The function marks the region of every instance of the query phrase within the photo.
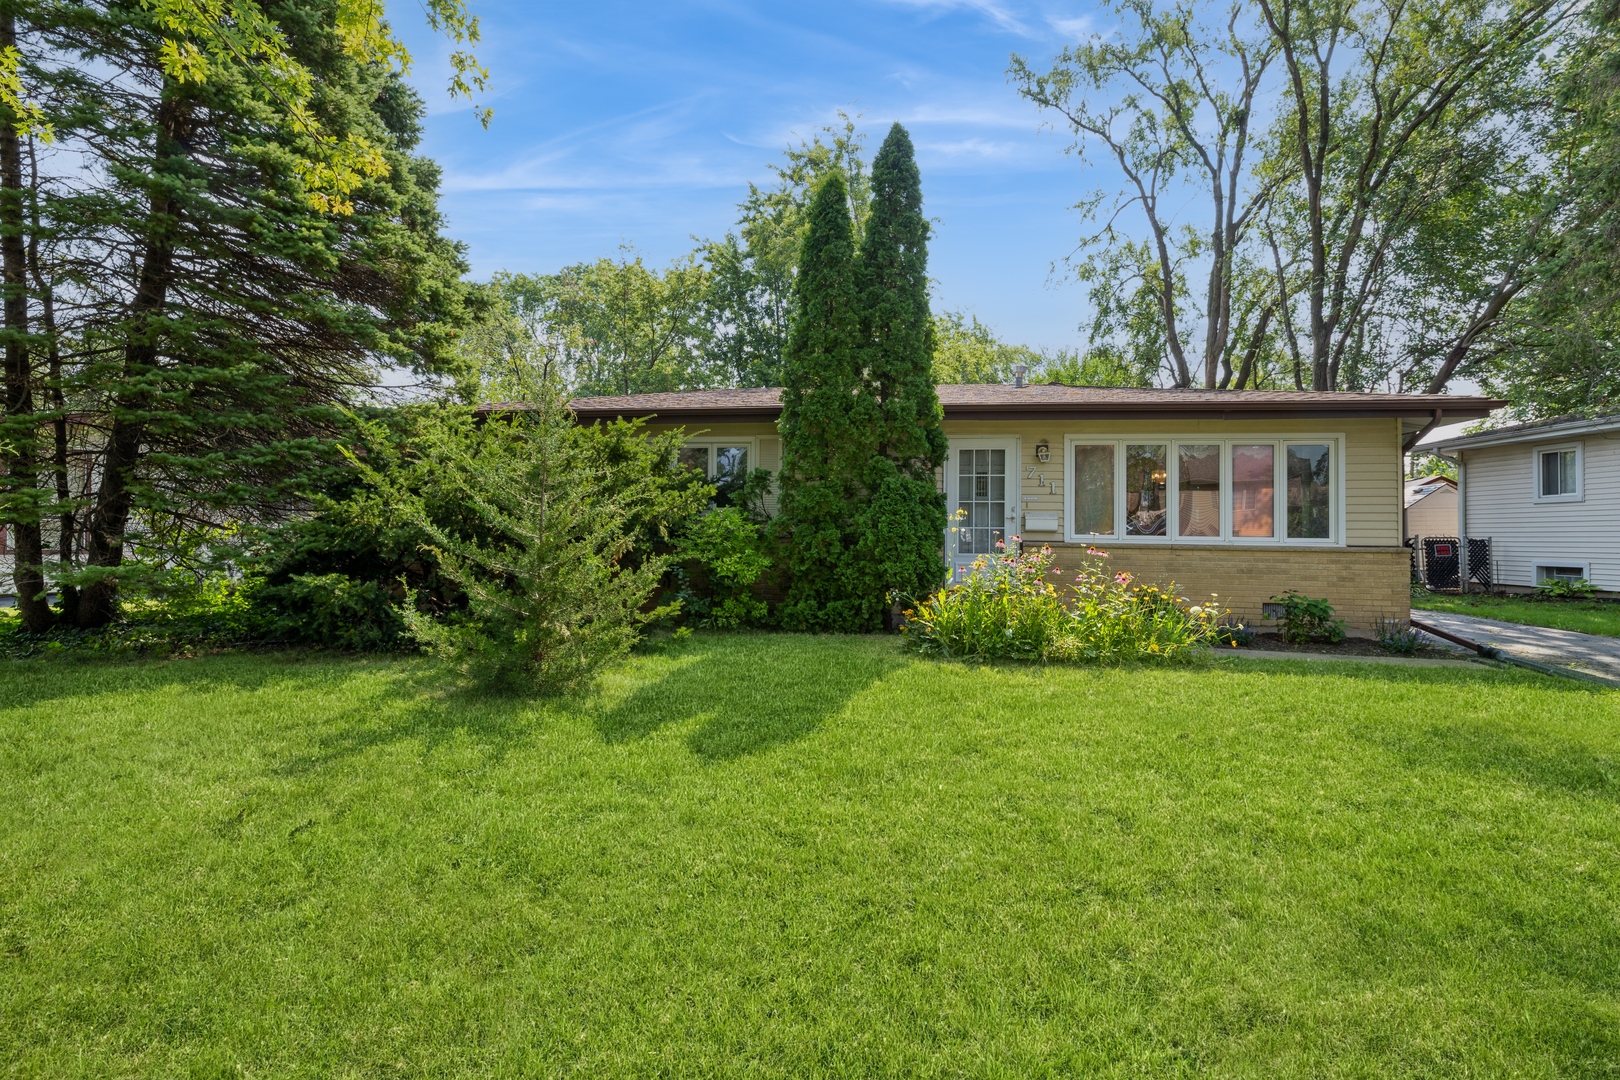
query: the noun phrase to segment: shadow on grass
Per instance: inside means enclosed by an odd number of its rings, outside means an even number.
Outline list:
[[[480,747],[485,767],[498,765],[513,748],[530,740],[535,730],[536,712],[549,702],[515,690],[490,689],[466,682],[450,667],[430,663],[414,674],[390,679],[382,693],[362,707],[331,715],[323,724],[330,729],[307,752],[282,760],[272,771],[279,776],[299,776],[321,770],[376,749],[403,742],[415,743],[426,756],[450,742],[470,740]]]
[[[202,692],[223,688],[252,692],[294,684],[317,694],[322,685],[352,670],[355,665],[390,663],[399,658],[390,656],[360,656],[298,651],[276,652],[238,651],[199,657],[167,659],[91,656],[68,656],[0,662],[0,711],[28,708],[68,698],[126,692],[153,692],[173,688]]]
[[[1442,768],[1455,773],[1506,778],[1549,793],[1579,796],[1620,803],[1620,755],[1606,755],[1576,741],[1550,736],[1526,738],[1510,734],[1495,725],[1472,723],[1363,730],[1360,736],[1388,751],[1413,768]]]
[[[669,725],[698,721],[687,742],[696,755],[714,761],[733,759],[803,738],[845,707],[854,696],[906,662],[890,640],[845,637],[736,634],[708,637],[667,651],[663,658],[668,672],[597,715],[596,722],[603,739],[611,743],[644,738]]]

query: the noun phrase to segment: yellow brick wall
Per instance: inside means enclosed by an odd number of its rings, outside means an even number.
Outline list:
[[[1351,630],[1370,631],[1379,618],[1408,618],[1410,614],[1409,553],[1405,548],[1336,548],[1224,547],[1187,545],[1135,546],[1121,544],[1109,548],[1108,565],[1116,571],[1129,571],[1142,580],[1157,583],[1176,582],[1182,594],[1197,602],[1217,592],[1220,604],[1246,620],[1261,627],[1261,604],[1290,588],[1313,598],[1326,598]],[[1077,568],[1084,558],[1085,545],[1052,544],[1059,568]]]

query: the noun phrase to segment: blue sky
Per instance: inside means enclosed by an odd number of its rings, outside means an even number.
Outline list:
[[[1010,52],[1044,63],[1089,27],[1089,5],[947,0],[846,0],[798,5],[737,0],[528,4],[503,0],[472,0],[485,34],[477,54],[491,71],[494,120],[488,132],[443,92],[446,48],[423,29],[413,4],[395,6],[398,28],[417,54],[413,78],[431,107],[424,150],[444,167],[443,204],[450,234],[465,242],[477,277],[502,269],[539,273],[612,253],[628,242],[657,266],[693,248],[692,237],[720,237],[731,225],[749,182],[766,183],[783,147],[835,120],[840,109],[861,113],[870,153],[894,119],[907,125],[917,145],[927,212],[937,221],[929,268],[937,281],[936,308],[974,312],[1007,339],[1049,348],[1081,343],[1082,289],[1052,276],[1052,264],[1070,252],[1083,226],[1071,207],[1090,187],[1077,160],[1065,154],[1067,133],[1042,128],[1043,117],[1004,80]]]

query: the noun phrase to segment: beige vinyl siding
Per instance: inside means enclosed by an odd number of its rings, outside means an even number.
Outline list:
[[[1278,420],[1212,420],[1088,421],[1038,420],[980,421],[945,421],[944,430],[950,437],[1013,436],[1019,440],[1020,467],[1018,473],[1024,512],[1045,511],[1063,515],[1067,474],[1065,436],[1090,435],[1109,438],[1148,435],[1230,437],[1338,435],[1343,437],[1342,473],[1345,541],[1351,547],[1387,547],[1400,545],[1403,490],[1400,422],[1394,419]],[[689,437],[708,439],[746,437],[758,439],[758,466],[780,472],[781,444],[774,423],[738,423],[686,424]],[[1060,542],[1062,534],[1029,531],[1026,538],[1038,542]],[[1036,457],[1036,446],[1044,439],[1051,449],[1051,461],[1042,464]],[[767,504],[773,513],[777,504],[773,493]],[[671,425],[654,425],[654,430],[668,430]],[[1057,481],[1056,493],[1051,492],[1051,481]]]
[[[1406,509],[1406,532],[1409,537],[1445,536],[1456,537],[1458,527],[1458,505],[1456,489],[1448,485],[1438,488]]]
[[[1060,420],[996,421],[946,421],[943,428],[950,437],[1008,435],[1020,438],[1020,479],[1025,510],[1063,513],[1068,464],[1065,460],[1065,436],[1126,437],[1136,435],[1207,436],[1211,437],[1339,435],[1343,437],[1344,537],[1348,546],[1400,546],[1403,491],[1400,422],[1394,419],[1327,420],[1067,421]],[[1037,542],[1060,542],[1063,534],[1028,531],[1025,539]],[[1042,465],[1036,457],[1036,446],[1044,439],[1051,449],[1051,461]],[[1057,494],[1051,493],[1048,481],[1058,480]]]
[[[1549,439],[1544,442],[1462,450],[1466,467],[1465,494],[1468,536],[1492,540],[1493,577],[1498,583],[1532,587],[1534,567],[1539,564],[1589,564],[1590,579],[1604,591],[1620,591],[1620,437],[1588,436],[1577,439]],[[1582,452],[1582,499],[1570,502],[1536,502],[1535,453],[1542,448],[1580,444]]]

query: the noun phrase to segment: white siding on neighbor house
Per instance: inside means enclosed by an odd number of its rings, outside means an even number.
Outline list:
[[[1406,537],[1456,536],[1459,524],[1457,494],[1456,489],[1448,485],[1443,485],[1406,508]]]
[[[1587,565],[1590,580],[1604,591],[1620,591],[1620,436],[1590,435],[1575,439],[1551,437],[1542,442],[1461,450],[1466,469],[1464,496],[1468,536],[1492,540],[1493,579],[1502,585],[1533,586],[1536,565]],[[1539,449],[1578,443],[1582,450],[1582,496],[1578,501],[1536,502],[1536,453]]]

